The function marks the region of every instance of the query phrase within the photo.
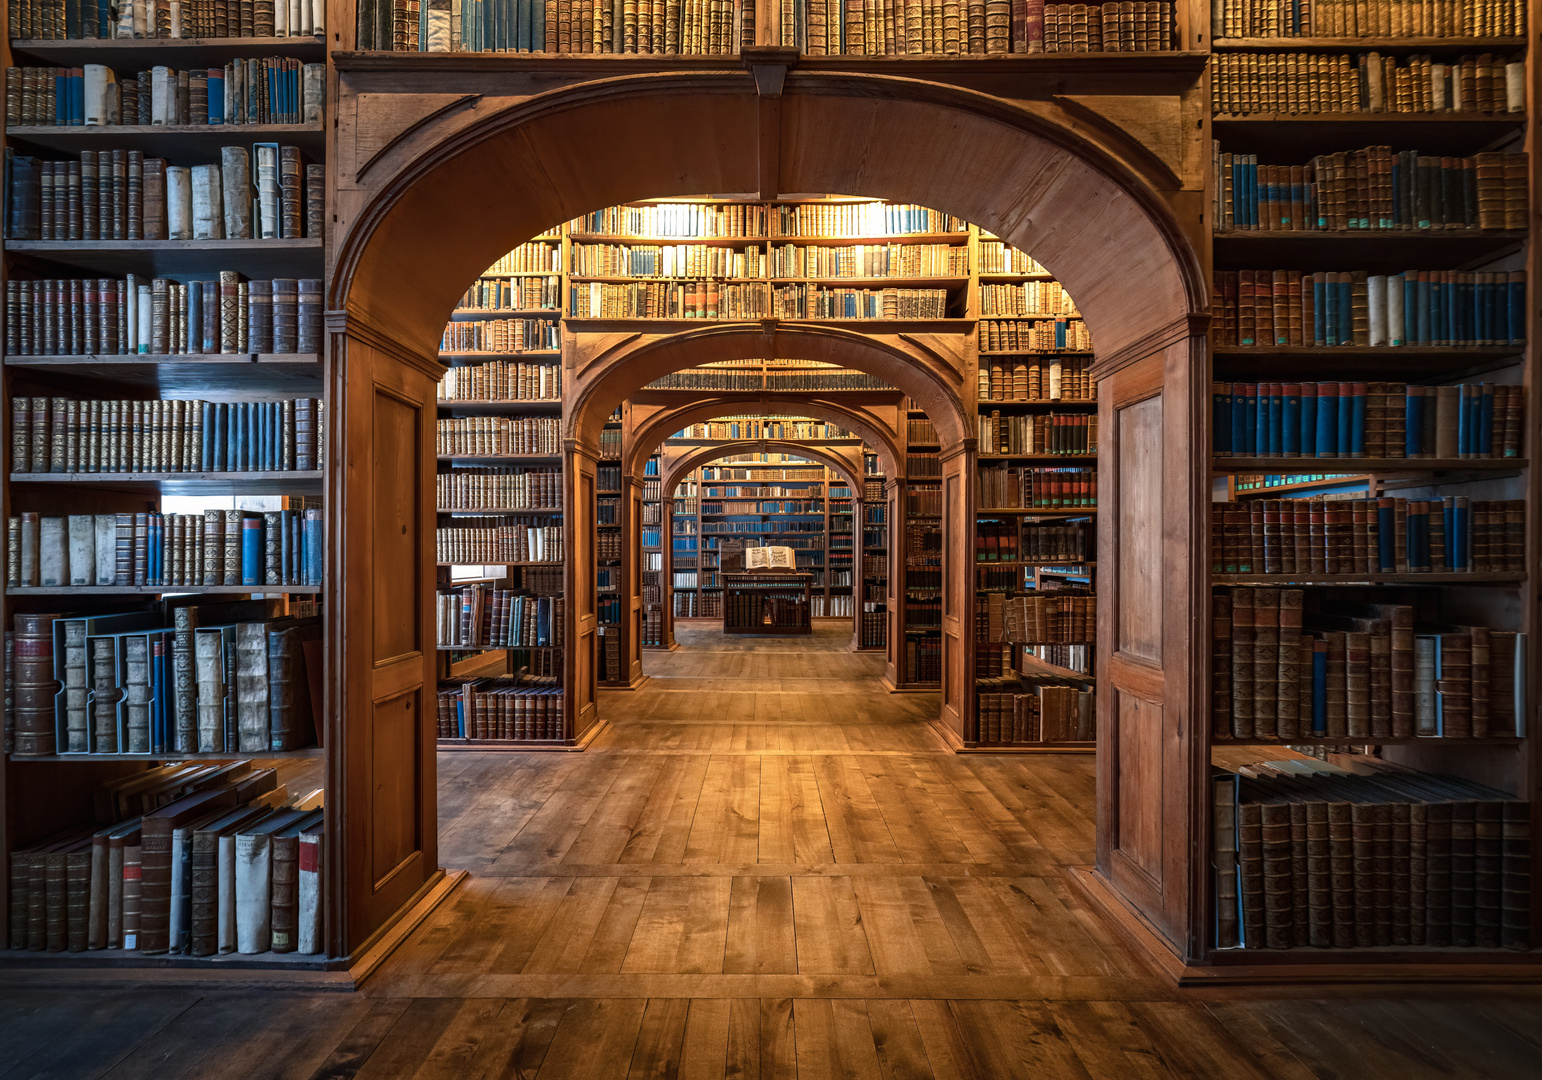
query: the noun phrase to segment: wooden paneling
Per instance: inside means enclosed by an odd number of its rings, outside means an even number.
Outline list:
[[[1160,661],[1163,576],[1160,519],[1163,492],[1162,397],[1157,395],[1117,409],[1120,497],[1114,518],[1118,551],[1117,595],[1110,597],[1118,613],[1118,648],[1121,653],[1152,661]]]
[[[1119,733],[1118,752],[1118,794],[1121,811],[1115,848],[1153,878],[1159,878],[1161,871],[1161,743],[1162,707],[1119,688],[1117,679],[1113,691]]]
[[[370,719],[371,789],[371,877],[376,890],[422,847],[420,833],[422,792],[418,774],[420,762],[416,750],[420,737],[423,695],[417,688],[406,693],[375,703]]]
[[[375,487],[371,540],[375,611],[391,615],[373,620],[374,661],[378,664],[423,648],[418,636],[423,590],[424,563],[415,516],[422,496],[419,474],[422,467],[416,455],[422,440],[422,411],[387,389],[375,389],[371,420],[371,469]]]

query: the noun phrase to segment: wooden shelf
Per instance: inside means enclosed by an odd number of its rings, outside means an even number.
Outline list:
[[[718,247],[742,247],[754,244],[773,247],[798,246],[884,246],[892,244],[952,244],[967,243],[969,236],[967,232],[897,234],[880,236],[836,237],[740,236],[714,237],[641,236],[621,234],[596,234],[575,232],[570,235],[573,243],[603,243],[627,245],[666,246],[691,245]],[[692,202],[718,203],[725,200],[703,199]],[[754,203],[758,200],[734,200]]]
[[[1067,400],[1032,399],[1034,400],[977,400],[978,411],[982,414],[1005,409],[1023,409],[1029,411],[1051,411],[1056,409],[1077,408],[1096,408],[1099,403],[1095,400],[1085,400],[1079,399]]]
[[[1525,49],[1527,41],[1526,37],[1310,37],[1262,37],[1214,38],[1210,46],[1214,52],[1259,50],[1278,51],[1336,51],[1419,52],[1442,51],[1475,52],[1498,50]]]
[[[286,751],[263,750],[259,751],[124,753],[75,753],[35,756],[9,755],[10,762],[92,762],[139,761],[252,760],[275,759],[311,759],[324,757],[326,751],[320,747],[309,747],[301,749]]]
[[[470,464],[533,463],[560,463],[562,459],[560,454],[554,455],[438,455],[437,460],[443,462],[458,462]]]
[[[773,285],[798,284],[810,284],[840,286],[844,285],[865,288],[957,288],[966,286],[969,282],[968,276],[894,277],[778,277],[766,279]]]
[[[1398,273],[1413,265],[1423,269],[1468,269],[1472,263],[1493,259],[1519,248],[1528,237],[1525,231],[1461,229],[1421,230],[1386,230],[1338,231],[1219,231],[1213,234],[1214,259],[1217,270],[1246,269],[1261,265],[1274,269],[1319,270],[1327,259],[1332,266],[1343,259],[1370,273]]]
[[[135,273],[178,280],[202,279],[223,270],[234,270],[253,278],[323,276],[323,242],[316,238],[291,239],[54,241],[30,240],[5,240],[6,253],[39,259],[66,266],[113,275]]]
[[[1055,280],[1054,275],[1047,272],[986,272],[982,271],[977,274],[979,280],[984,283],[1001,282],[1051,281]]]
[[[15,597],[38,596],[154,596],[170,594],[206,595],[259,593],[268,594],[318,595],[323,589],[318,585],[237,585],[174,586],[170,585],[142,586],[100,586],[96,585],[45,587],[10,586],[6,588],[5,595]]]
[[[512,509],[506,508],[463,507],[436,507],[436,513],[470,514],[476,516],[540,515],[560,516],[565,513],[564,509],[559,507],[540,507]]]
[[[560,357],[561,350],[526,350],[519,352],[441,351],[436,355],[443,359],[504,360],[518,363],[522,358],[533,357]]]
[[[484,646],[450,645],[438,644],[435,650],[439,652],[493,652],[516,651],[546,651],[562,649],[563,645],[549,645],[545,646],[527,645],[494,645]]]
[[[1426,745],[1459,746],[1473,748],[1491,746],[1518,747],[1526,740],[1516,736],[1457,737],[1429,736],[1392,737],[1388,736],[1350,736],[1336,737],[1311,735],[1292,737],[1256,737],[1247,739],[1211,737],[1212,744],[1219,746],[1357,745]]]
[[[326,42],[322,37],[286,37],[146,39],[93,38],[49,40],[29,39],[10,41],[11,51],[34,55],[54,66],[81,66],[88,63],[104,63],[118,70],[132,64],[140,69],[161,65],[183,68],[219,64],[234,58],[256,58],[278,55],[319,62],[325,60]]]
[[[983,516],[993,517],[1006,516],[1065,517],[1082,517],[1095,515],[1097,507],[1088,507],[1084,508],[975,508],[976,517]]]
[[[169,494],[286,494],[319,493],[326,475],[320,470],[277,472],[127,473],[13,473],[10,477],[11,483],[85,485]]]
[[[1469,459],[1344,457],[1340,458],[1251,458],[1218,456],[1213,459],[1212,473],[1217,476],[1242,472],[1281,475],[1296,473],[1321,473],[1337,463],[1353,467],[1358,471],[1378,474],[1441,471],[1513,472],[1525,469],[1529,463],[1523,458],[1477,458]]]
[[[185,396],[206,398],[213,394],[261,390],[266,397],[273,394],[322,397],[324,369],[319,354],[290,353],[286,354],[130,354],[107,356],[18,356],[5,358],[3,367],[64,388],[79,386],[80,380],[155,393],[163,398]]]
[[[466,415],[494,415],[535,411],[560,410],[563,403],[556,399],[467,400],[438,399],[435,407]]]
[[[1336,150],[1346,151],[1395,139],[1403,145],[1418,145],[1421,154],[1465,156],[1509,143],[1525,130],[1526,113],[1350,113],[1302,113],[1217,115],[1212,118],[1212,131],[1227,151],[1267,153],[1271,160],[1306,160],[1319,153]]]
[[[172,159],[179,165],[219,163],[223,146],[261,141],[297,146],[313,158],[323,157],[325,149],[323,124],[294,124],[37,126],[8,126],[5,132],[7,140],[20,140],[56,151],[75,153],[85,150],[141,150],[146,157],[163,157]],[[90,62],[103,62],[98,57]]]
[[[1055,677],[1087,682],[1096,682],[1095,675],[1085,674],[1044,661],[1025,653],[1017,656],[1015,662],[1017,666],[1014,670],[1017,674],[1028,678],[1041,677]],[[1082,643],[1090,647],[1092,643]]]
[[[451,314],[452,321],[475,321],[487,319],[545,317],[550,318],[561,318],[562,308],[552,308],[522,309],[455,309]],[[561,276],[557,271],[550,274],[538,276]]]
[[[1211,578],[1216,584],[1297,585],[1371,584],[1394,585],[1443,585],[1464,584],[1475,585],[1516,584],[1524,582],[1527,576],[1524,572],[1475,572],[1468,572],[1312,574],[1212,573]]]
[[[1369,474],[1344,474],[1332,478],[1316,479],[1265,487],[1234,491],[1234,498],[1238,500],[1257,498],[1267,498],[1278,495],[1305,490],[1313,490],[1331,487],[1341,487],[1356,484],[1369,484],[1372,478]]]
[[[493,560],[486,562],[472,562],[468,563],[450,562],[436,562],[436,567],[475,566],[530,567],[553,566],[561,566],[565,564],[561,561],[532,562],[532,561],[516,562]],[[447,585],[456,585],[463,584],[463,582],[448,582]]]
[[[1096,462],[1097,453],[1063,454],[1032,454],[1026,455],[992,454],[981,453],[976,456],[978,461],[1008,461],[1022,463],[1050,465]]]

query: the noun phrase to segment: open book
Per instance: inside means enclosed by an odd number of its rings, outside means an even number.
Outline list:
[[[796,563],[794,549],[784,546],[751,547],[745,550],[745,570],[774,569],[796,571]]]

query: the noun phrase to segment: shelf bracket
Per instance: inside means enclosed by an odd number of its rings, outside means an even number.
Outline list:
[[[758,197],[763,200],[776,199],[779,194],[781,115],[781,99],[787,71],[797,57],[797,50],[792,48],[764,46],[743,50],[742,59],[753,75],[756,87],[758,120],[757,158]]]

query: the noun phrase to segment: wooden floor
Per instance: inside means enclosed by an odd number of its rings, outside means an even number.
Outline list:
[[[849,626],[828,622],[812,639],[728,640],[707,622],[681,624],[681,651],[648,655],[643,690],[606,693],[601,708],[611,724],[585,755],[457,753],[440,756],[441,855],[445,864],[473,875],[358,994],[243,993],[155,987],[126,992],[0,988],[0,1077],[430,1078],[551,1080],[917,1078],[1164,1078],[1404,1080],[1542,1077],[1542,1000],[1536,992],[1412,987],[1331,991],[1173,990],[1129,957],[1068,887],[1064,868],[1092,861],[1094,768],[1091,757],[950,755],[927,722],[936,697],[883,693],[878,656],[848,652]]]

